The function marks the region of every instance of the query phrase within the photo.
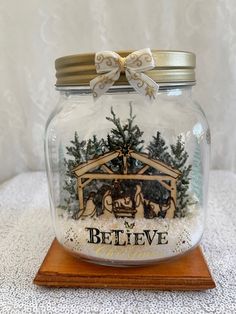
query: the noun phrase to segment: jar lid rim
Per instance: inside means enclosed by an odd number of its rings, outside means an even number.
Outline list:
[[[159,50],[151,49],[152,53],[157,65],[154,69],[144,72],[151,78],[158,83],[173,83],[188,82],[195,83],[195,75],[196,57],[194,53],[186,51],[172,50]],[[56,76],[57,79],[56,86],[66,86],[70,85],[79,86],[84,86],[89,85],[89,82],[98,75],[94,63],[95,53],[83,53],[71,55],[61,57],[55,60]],[[125,75],[121,74],[120,78],[116,83],[116,85],[128,85]],[[127,50],[125,51],[116,51],[121,57],[125,57],[129,54],[133,52],[133,50]]]

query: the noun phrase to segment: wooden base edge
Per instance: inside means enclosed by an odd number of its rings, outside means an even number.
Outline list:
[[[33,282],[35,284],[39,286],[58,287],[62,288],[63,287],[67,288],[71,287],[84,288],[119,289],[152,290],[159,290],[163,291],[168,290],[181,291],[179,290],[185,291],[204,290],[211,289],[215,288],[215,283],[211,280],[205,281],[207,280],[197,281],[199,282],[193,281],[191,284],[191,279],[188,278],[180,283],[179,281],[177,282],[169,280],[157,281],[157,280],[152,284],[149,282],[141,281],[139,286],[138,282],[134,284],[135,283],[127,284],[128,277],[124,284],[121,280],[119,284],[117,282],[113,283],[112,281],[105,281],[104,283],[99,280],[99,283],[96,282],[96,277],[94,282],[89,280],[88,282],[84,281],[85,280],[81,281],[81,278],[75,278],[75,280],[69,280],[71,281],[66,280],[56,281],[54,279],[50,280],[48,276],[42,276],[38,275]]]
[[[64,250],[62,246],[55,240],[54,240],[41,266],[34,279],[33,283],[40,286],[57,287],[97,288],[122,289],[157,290],[180,290],[184,291],[195,290],[203,290],[215,288],[215,283],[211,275],[200,247],[195,248],[192,252],[174,261],[151,266],[128,268],[121,268],[96,265],[84,262],[77,259]],[[201,269],[199,272],[199,266]]]

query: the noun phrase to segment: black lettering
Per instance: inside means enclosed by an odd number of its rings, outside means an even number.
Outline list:
[[[97,244],[101,242],[101,240],[99,236],[98,236],[100,233],[99,229],[95,228],[84,228],[89,231],[89,240],[86,241],[89,243]]]
[[[151,245],[155,236],[156,236],[157,230],[153,230],[153,235],[151,238],[150,233],[151,230],[143,230],[145,235],[146,235],[147,240],[149,244],[150,245]]]
[[[111,232],[101,232],[102,238],[102,242],[100,243],[105,244],[110,244],[108,245],[112,244],[112,241],[110,240]]]
[[[97,228],[85,228],[85,230],[89,231],[89,238],[86,242],[93,244],[97,244],[101,243],[102,244],[120,246],[131,245],[132,236],[134,236],[134,245],[145,245],[145,243],[152,245],[154,239],[157,235],[157,245],[168,244],[168,232],[158,232],[158,230],[143,230],[143,232],[137,233],[130,233],[129,231],[119,230],[114,229],[108,232],[102,231],[101,231]],[[114,236],[114,244],[111,237],[113,232]],[[122,236],[125,232],[126,240],[124,240],[124,235]],[[151,236],[151,232],[153,232],[152,234]]]
[[[168,237],[168,232],[161,232],[157,233],[158,235],[158,243],[156,244],[168,244],[167,235]]]
[[[135,245],[143,245],[146,243],[144,241],[141,243],[138,242],[143,240],[144,233],[133,233],[135,238]]]
[[[130,239],[131,235],[131,233],[127,232],[127,245],[131,245]]]
[[[111,230],[111,232],[113,232],[115,236],[115,241],[114,245],[117,246],[125,246],[126,244],[126,242],[120,243],[120,234],[124,233],[124,230]]]

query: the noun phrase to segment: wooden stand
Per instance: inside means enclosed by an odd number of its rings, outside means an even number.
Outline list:
[[[54,240],[33,282],[38,285],[61,287],[101,288],[136,289],[169,290],[201,290],[214,288],[215,284],[199,246],[188,254],[182,257],[172,261],[144,267],[133,267],[123,268],[103,266],[87,263],[79,260],[68,253],[64,249],[56,240]]]

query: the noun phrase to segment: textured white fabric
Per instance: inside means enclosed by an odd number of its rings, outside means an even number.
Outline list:
[[[53,232],[49,217],[48,200],[45,174],[43,172],[25,173],[18,176],[0,186],[0,309],[0,313],[54,313],[58,314],[71,313],[122,313],[126,314],[165,313],[213,313],[232,314],[236,312],[236,210],[236,175],[230,172],[216,171],[211,173],[208,217],[206,230],[202,242],[202,246],[216,282],[217,288],[212,290],[197,292],[178,292],[138,291],[90,289],[60,289],[39,287],[32,285],[32,280],[46,253],[53,238]]]
[[[44,125],[57,100],[57,95],[54,89],[54,59],[60,56],[82,52],[109,50],[139,49],[145,47],[164,49],[176,49],[194,51],[197,55],[197,72],[198,84],[195,90],[195,98],[202,106],[210,123],[212,134],[212,168],[236,170],[236,133],[235,129],[236,109],[236,37],[235,0],[137,0],[121,0],[117,1],[99,0],[52,0],[48,1],[32,0],[1,0],[0,5],[0,151],[0,182],[24,170],[44,169],[43,148]]]

